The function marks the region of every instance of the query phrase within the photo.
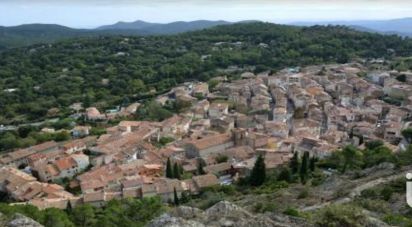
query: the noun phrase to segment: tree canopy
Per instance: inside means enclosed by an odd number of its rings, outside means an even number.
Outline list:
[[[52,44],[39,44],[28,47],[7,50],[0,53],[0,110],[0,124],[36,121],[45,117],[52,107],[60,110],[58,115],[66,115],[69,111],[68,106],[75,102],[83,102],[85,106],[96,105],[101,109],[123,104],[125,100],[132,101],[150,97],[186,80],[201,80],[206,81],[217,74],[218,70],[233,66],[243,67],[248,66],[255,66],[258,71],[265,69],[278,69],[290,66],[300,66],[333,62],[346,62],[355,57],[370,58],[412,55],[412,40],[392,35],[388,36],[355,31],[345,27],[335,26],[294,27],[267,23],[246,23],[217,27],[200,31],[167,36],[128,37],[122,36],[97,37],[72,39]],[[169,114],[162,110],[156,118],[163,118]],[[147,111],[156,113],[158,109],[154,106]]]

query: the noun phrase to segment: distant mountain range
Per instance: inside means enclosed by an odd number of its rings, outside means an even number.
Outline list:
[[[29,45],[39,43],[48,43],[60,40],[78,37],[90,37],[102,35],[161,35],[174,34],[208,28],[220,25],[232,24],[231,22],[223,21],[217,21],[197,20],[199,21],[184,22],[180,21],[166,24],[143,22],[145,21],[125,22],[121,22],[111,25],[102,26],[95,29],[78,29],[52,24],[31,24],[9,27],[0,27],[0,50],[10,48]]]
[[[144,34],[173,34],[202,29],[208,28],[220,25],[224,25],[231,24],[231,22],[223,21],[212,21],[202,20],[187,22],[179,21],[165,24],[155,23],[151,23],[139,20],[134,22],[119,22],[115,24],[98,27],[97,30],[138,30]]]
[[[93,37],[103,35],[165,35],[174,34],[210,28],[215,26],[232,24],[234,22],[222,21],[223,20],[216,21],[200,20],[187,22],[179,21],[165,24],[159,23],[152,23],[139,20],[134,22],[120,22],[110,25],[101,26],[94,29],[77,29],[54,24],[31,24],[9,27],[4,27],[0,26],[0,50],[17,47],[30,45],[38,43],[49,43],[61,40],[79,37]],[[374,32],[386,34],[397,34],[403,36],[412,36],[412,18],[403,18],[403,19],[371,21],[341,21],[319,22],[301,22],[291,23],[291,25],[302,26],[325,25],[344,25],[360,31],[369,32]],[[243,21],[238,23],[257,22],[255,21]]]
[[[312,22],[301,22],[291,23],[291,25],[305,26],[322,25],[342,25],[346,26],[351,27],[357,30],[370,32],[374,32],[386,34],[395,34],[403,36],[412,36],[412,18],[400,18],[402,19],[382,20],[370,20],[348,21],[334,21]]]

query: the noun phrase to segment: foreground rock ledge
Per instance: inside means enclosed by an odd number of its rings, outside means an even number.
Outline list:
[[[168,213],[166,213],[155,219],[147,226],[152,227],[158,227],[162,226],[169,227],[201,227],[205,226],[220,227],[227,227],[234,226],[238,227],[255,226],[281,227],[292,226],[289,224],[283,224],[272,220],[268,217],[263,215],[255,215],[236,205],[227,201],[221,201],[216,204],[205,211],[195,208],[185,206],[181,206]]]

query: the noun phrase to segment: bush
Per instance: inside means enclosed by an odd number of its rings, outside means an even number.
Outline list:
[[[388,207],[388,203],[382,200],[376,199],[361,199],[357,201],[357,204],[366,209],[373,212],[386,213],[390,212],[390,208]]]
[[[219,155],[215,157],[216,162],[218,163],[222,163],[227,162],[229,158],[228,157],[228,156],[220,154]]]
[[[391,199],[393,193],[394,193],[393,189],[389,186],[385,186],[381,191],[380,194],[382,198],[386,201],[390,200],[390,197]]]
[[[362,210],[355,206],[348,204],[342,205],[333,205],[323,208],[316,213],[314,218],[316,219],[314,221],[317,226],[331,226],[329,227],[338,226],[342,226],[361,227],[366,225],[367,221],[367,217],[363,214]]]
[[[90,131],[90,135],[99,136],[105,134],[106,134],[106,129],[101,127],[92,127]]]
[[[366,189],[361,192],[361,197],[363,198],[370,199],[374,199],[378,198],[379,194],[376,189]]]
[[[300,217],[302,216],[299,211],[293,208],[287,208],[283,213],[283,214],[296,217]]]
[[[303,199],[309,197],[310,194],[308,189],[305,188],[305,189],[298,194],[297,199]]]
[[[292,176],[290,171],[289,168],[284,168],[286,167],[282,168],[277,178],[278,181],[285,181],[289,183],[292,182]]]
[[[276,211],[277,207],[277,205],[275,203],[271,202],[258,202],[253,208],[255,212],[259,213],[272,212]]]
[[[312,176],[311,184],[312,186],[316,186],[320,185],[325,181],[326,177],[324,173],[320,170],[319,171],[318,169],[313,172],[312,172],[311,176]]]
[[[401,215],[393,214],[387,214],[382,220],[390,225],[395,226],[412,226],[412,220],[409,218],[405,217]]]
[[[161,137],[159,141],[160,145],[163,146],[168,145],[166,144],[170,143],[174,141],[174,138],[168,137]]]

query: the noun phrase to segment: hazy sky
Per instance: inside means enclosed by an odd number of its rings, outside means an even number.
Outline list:
[[[200,19],[237,21],[254,19],[259,20],[282,23],[301,21],[328,20],[387,19],[391,18],[412,17],[412,0],[305,0],[175,0],[0,0],[0,25],[8,26],[29,23],[54,23],[74,27],[88,28],[123,21],[143,20],[153,22],[168,22],[180,20],[187,21]]]

